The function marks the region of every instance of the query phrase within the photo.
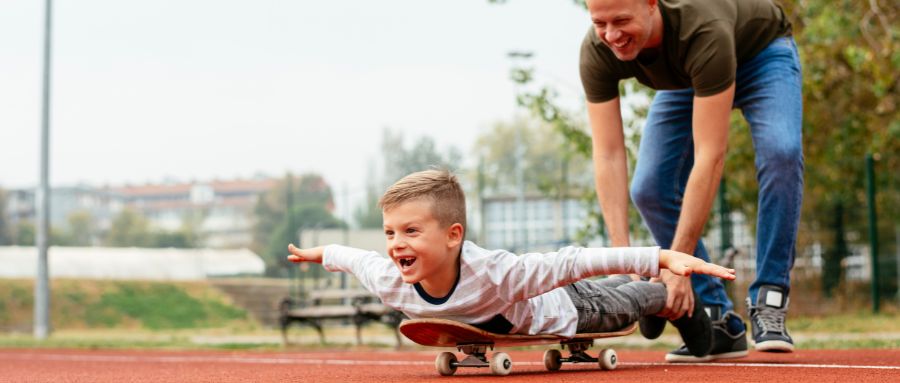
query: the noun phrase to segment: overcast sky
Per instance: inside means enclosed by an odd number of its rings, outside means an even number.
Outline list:
[[[314,171],[323,174],[335,189],[348,188],[352,196],[362,189],[369,161],[380,157],[381,129],[388,127],[408,133],[407,143],[425,135],[469,153],[475,137],[494,122],[511,119],[516,113],[513,84],[508,80],[510,50],[532,50],[539,81],[555,85],[574,108],[582,97],[577,73],[578,47],[589,25],[587,14],[568,0],[510,0],[504,5],[489,4],[487,0],[296,0],[56,0],[54,6],[51,142],[51,185],[60,186],[82,182],[94,185],[157,182],[170,177],[178,180],[247,177],[259,172],[276,175]],[[1,0],[0,13],[0,188],[32,187],[38,183],[44,0]]]

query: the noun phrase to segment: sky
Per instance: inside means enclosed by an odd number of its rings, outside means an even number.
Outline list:
[[[337,192],[347,191],[350,200],[362,193],[370,163],[381,157],[380,140],[384,127],[403,132],[408,144],[423,136],[431,136],[439,146],[453,146],[469,154],[476,137],[498,121],[510,121],[517,113],[514,84],[509,80],[510,51],[531,51],[538,81],[559,89],[564,104],[578,109],[583,99],[578,73],[578,49],[590,24],[586,12],[567,0],[511,0],[499,5],[483,0],[348,0],[342,1],[278,0],[58,0],[54,2],[53,25],[50,175],[51,186],[137,184],[167,180],[204,180],[314,172],[322,174]],[[0,2],[0,188],[34,187],[39,181],[44,0],[4,0]]]

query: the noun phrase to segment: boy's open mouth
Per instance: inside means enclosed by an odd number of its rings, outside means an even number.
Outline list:
[[[406,269],[412,266],[416,259],[415,257],[400,257],[399,259],[398,257],[398,262],[401,267],[401,268]]]

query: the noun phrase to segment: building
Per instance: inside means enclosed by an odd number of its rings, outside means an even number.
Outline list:
[[[196,220],[199,232],[205,246],[215,248],[236,248],[249,246],[252,241],[252,230],[254,223],[254,209],[261,194],[275,187],[277,180],[273,178],[256,178],[240,180],[217,180],[209,182],[176,183],[118,187],[111,190],[118,197],[124,207],[136,210],[149,220],[153,226],[170,231],[178,230],[191,220]]]
[[[251,246],[254,221],[254,209],[261,194],[275,187],[277,179],[264,177],[250,179],[218,180],[207,182],[166,183],[101,188],[84,186],[52,188],[50,226],[69,231],[69,217],[75,212],[85,212],[90,215],[95,231],[101,233],[108,231],[114,217],[124,209],[132,209],[143,215],[154,228],[169,231],[176,231],[187,225],[192,225],[201,238],[203,247],[218,248],[239,248]],[[34,189],[9,190],[7,202],[7,218],[14,229],[22,221],[35,222],[35,204]],[[92,244],[99,244],[99,238],[95,238]]]
[[[541,196],[525,196],[523,203],[523,212],[519,212],[517,197],[501,196],[486,197],[481,200],[482,207],[481,211],[482,231],[481,246],[494,249],[506,249],[512,251],[548,251],[572,244],[572,240],[575,236],[578,229],[582,227],[589,212],[583,201],[575,198],[557,199]]]

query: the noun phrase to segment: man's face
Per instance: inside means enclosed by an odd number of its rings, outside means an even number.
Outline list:
[[[440,271],[455,266],[454,258],[449,254],[449,250],[459,242],[450,235],[450,228],[444,228],[432,214],[432,202],[424,199],[408,201],[383,212],[383,222],[387,243],[387,253],[401,273],[402,279],[407,283],[413,284],[435,275]]]
[[[586,0],[588,10],[598,38],[611,49],[619,60],[628,61],[635,59],[640,52],[645,46],[651,35],[652,29],[652,10],[656,7],[656,2],[651,0]],[[649,6],[649,1],[653,2],[653,8]]]

